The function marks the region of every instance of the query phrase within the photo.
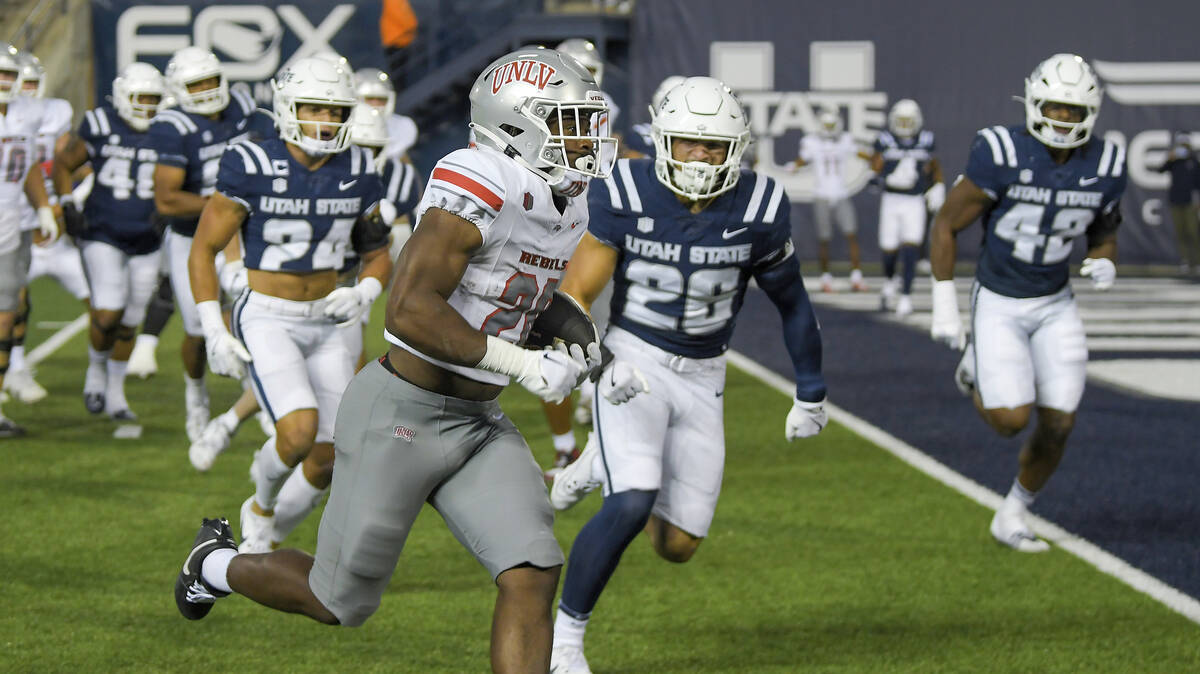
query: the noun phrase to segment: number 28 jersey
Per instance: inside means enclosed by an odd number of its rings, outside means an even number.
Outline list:
[[[970,150],[965,175],[994,201],[983,217],[985,231],[977,271],[978,280],[985,288],[1009,297],[1036,297],[1054,294],[1068,282],[1070,256],[1075,238],[1086,233],[1101,214],[1117,209],[1126,185],[1125,149],[1113,142],[1094,138],[1072,151],[1067,163],[1055,164],[1047,147],[1021,126],[997,126],[979,130]]]
[[[381,198],[382,188],[371,153],[355,145],[335,155],[316,170],[309,169],[293,159],[283,139],[275,138],[260,142],[240,141],[229,146],[220,159],[216,190],[248,210],[242,225],[243,260],[247,269],[303,273],[340,269],[350,251],[351,233],[360,216],[371,211]]]
[[[653,159],[619,159],[612,176],[603,181],[592,181],[588,196],[591,215],[590,234],[618,251],[610,322],[655,346],[686,357],[701,358],[717,356],[726,351],[749,279],[757,270],[778,263],[794,253],[791,237],[790,204],[781,185],[767,177],[744,169],[734,189],[715,198],[707,208],[693,215],[655,176]]]
[[[84,143],[97,180],[82,209],[90,228],[80,238],[105,242],[133,255],[147,254],[158,248],[161,239],[149,221],[154,210],[153,189],[153,172],[157,159],[156,151],[148,146],[148,133],[135,131],[108,104],[85,112],[78,131],[79,137]]]
[[[522,345],[533,322],[550,301],[565,272],[567,262],[588,227],[588,207],[583,198],[567,199],[560,213],[546,182],[508,157],[490,148],[479,146],[453,151],[436,164],[416,212],[418,220],[431,208],[443,209],[477,226],[484,242],[473,254],[458,286],[447,301],[474,329]],[[488,371],[446,363],[421,353],[390,333],[384,333],[387,340],[444,369],[480,382],[507,385],[509,377]]]

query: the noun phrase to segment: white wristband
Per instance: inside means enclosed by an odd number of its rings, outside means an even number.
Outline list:
[[[522,375],[529,352],[523,348],[491,335],[487,335],[487,348],[484,355],[475,367],[497,373],[515,377]]]
[[[221,312],[221,308],[219,302],[215,300],[199,302],[195,305],[202,325],[203,332],[207,335],[215,331],[225,330],[224,321]]]
[[[932,288],[932,301],[935,306],[940,306],[953,307],[957,309],[957,294],[953,278],[947,280],[934,280]]]

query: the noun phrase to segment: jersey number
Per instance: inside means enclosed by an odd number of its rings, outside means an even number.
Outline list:
[[[499,298],[501,302],[512,305],[511,308],[498,308],[485,318],[479,330],[486,334],[497,336],[502,332],[516,327],[527,313],[536,307],[539,313],[544,310],[549,303],[560,280],[556,278],[549,278],[544,286],[540,288],[536,276],[517,271],[507,280],[504,291]],[[532,325],[532,321],[526,320],[517,343],[523,343]]]
[[[98,183],[109,189],[116,200],[128,200],[135,191],[138,199],[147,200],[153,199],[153,171],[156,164],[149,162],[140,162],[136,172],[136,177],[132,175],[132,161],[124,158],[110,157],[105,162],[96,179]]]
[[[13,144],[8,145],[3,169],[4,177],[4,181],[12,183],[20,183],[25,179],[27,171],[27,155],[25,147],[20,145]]]
[[[661,330],[679,330],[692,335],[704,335],[720,330],[733,317],[733,301],[738,289],[741,271],[735,267],[696,270],[685,282],[682,272],[676,267],[636,260],[627,265],[626,276],[630,284],[623,314],[632,321]],[[674,302],[681,297],[685,297],[682,317],[676,317],[651,308],[652,303],[665,304]]]
[[[1039,248],[1043,248],[1040,264],[1053,264],[1063,261],[1070,255],[1073,239],[1084,233],[1095,217],[1093,209],[1071,208],[1060,209],[1054,217],[1049,235],[1041,233],[1041,224],[1045,209],[1041,204],[1017,203],[1008,210],[996,223],[994,230],[996,236],[1013,244],[1013,256],[1020,261],[1033,264]]]
[[[260,258],[259,269],[269,271],[280,271],[286,262],[302,259],[312,247],[311,269],[316,270],[330,269],[337,270],[343,266],[347,245],[356,218],[334,218],[329,232],[313,246],[313,227],[307,220],[295,219],[269,219],[262,224],[262,239],[267,245]]]

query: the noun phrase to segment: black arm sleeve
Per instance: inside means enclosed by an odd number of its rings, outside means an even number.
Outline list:
[[[1102,211],[1095,221],[1090,225],[1087,231],[1088,248],[1092,249],[1100,245],[1107,239],[1116,232],[1123,219],[1119,201],[1107,212]]]

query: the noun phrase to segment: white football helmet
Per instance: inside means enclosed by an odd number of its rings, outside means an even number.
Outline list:
[[[1097,118],[1102,99],[1102,88],[1090,65],[1078,55],[1061,53],[1050,57],[1036,66],[1032,73],[1025,81],[1025,95],[1023,100],[1026,110],[1026,126],[1032,135],[1047,146],[1058,148],[1072,148],[1080,146],[1088,141]],[[1043,115],[1043,107],[1048,101],[1081,107],[1085,113],[1079,122],[1052,121]]]
[[[651,133],[656,148],[655,172],[660,182],[677,194],[694,201],[715,197],[733,188],[739,179],[741,159],[750,142],[750,134],[744,111],[730,90],[719,80],[709,77],[689,77],[669,91],[656,110],[652,110]],[[675,160],[672,155],[673,141],[677,138],[722,141],[728,143],[725,161],[718,165],[697,161],[686,162]]]
[[[186,112],[207,115],[222,112],[230,102],[229,85],[222,66],[215,55],[210,51],[193,46],[178,50],[171,58],[165,70],[165,81],[172,96],[182,110]],[[208,89],[195,92],[188,92],[188,85],[212,77],[218,78],[218,86]]]
[[[583,65],[592,75],[598,87],[602,86],[602,82],[604,71],[604,64],[601,59],[594,43],[588,40],[580,38],[573,38],[564,41],[555,47],[556,51],[570,56]]]
[[[389,76],[381,70],[374,68],[363,68],[354,73],[355,92],[360,102],[367,103],[367,98],[378,99],[385,99],[386,103],[382,107],[386,115],[394,114],[396,93],[394,86]]]
[[[354,109],[357,103],[350,71],[319,58],[310,57],[296,60],[272,79],[274,117],[282,139],[301,148],[307,155],[335,154],[349,147]],[[298,116],[299,107],[304,104],[343,107],[341,121],[325,122],[311,122],[300,120]],[[331,139],[326,140],[304,134],[301,125],[317,126],[318,132],[324,127],[331,127],[334,133]]]
[[[113,81],[112,103],[119,116],[135,130],[141,132],[147,131],[151,120],[163,106],[166,96],[166,86],[165,79],[154,66],[140,62],[135,62],[125,66]],[[159,96],[157,104],[140,103],[138,99],[143,95]]]
[[[828,137],[836,137],[841,133],[843,128],[841,116],[835,111],[826,109],[819,113],[818,120],[822,134]]]
[[[650,106],[651,115],[653,115],[669,91],[687,79],[685,76],[673,75],[665,78],[658,86],[652,96]]]
[[[11,73],[12,80],[0,80],[0,103],[9,103],[20,91],[22,69],[18,50],[10,44],[0,41],[0,72]]]
[[[589,177],[604,178],[609,175],[616,156],[616,139],[606,135],[596,122],[608,109],[602,93],[589,72],[573,58],[553,50],[541,49],[519,49],[496,60],[479,75],[470,91],[471,123],[477,143],[502,152],[552,184],[557,183],[568,169]],[[578,158],[569,165],[564,143],[584,140],[590,143],[592,153]],[[548,126],[551,121],[556,123],[557,131],[553,134]],[[565,133],[572,122],[575,133]]]
[[[18,95],[36,98],[43,98],[46,84],[46,69],[40,60],[32,52],[19,51],[19,60],[21,67],[21,86]],[[30,90],[25,86],[31,82],[36,83],[36,88]]]
[[[920,131],[923,125],[923,117],[919,106],[913,99],[901,99],[892,106],[888,116],[889,129],[896,137],[909,138],[916,136]]]

